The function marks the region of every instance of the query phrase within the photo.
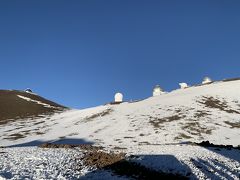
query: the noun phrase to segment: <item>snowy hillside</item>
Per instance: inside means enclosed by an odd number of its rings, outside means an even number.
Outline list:
[[[22,152],[25,146],[39,145],[45,142],[51,142],[59,144],[93,144],[97,146],[103,146],[106,150],[121,151],[127,153],[127,155],[135,155],[143,157],[140,163],[146,166],[166,172],[180,173],[191,178],[207,178],[238,179],[240,171],[240,155],[238,150],[234,150],[226,156],[225,150],[221,150],[221,154],[213,150],[189,144],[187,142],[199,142],[207,140],[215,144],[223,144],[236,146],[240,145],[240,80],[219,82],[177,90],[159,96],[153,97],[137,102],[125,102],[121,104],[107,105],[81,110],[66,110],[63,112],[36,118],[19,118],[4,124],[0,124],[0,146],[18,147]],[[18,97],[26,101],[43,105],[43,102],[37,102],[31,98]],[[6,163],[7,159],[2,157],[1,161]],[[0,167],[6,166],[0,163]],[[4,178],[5,169],[2,173]],[[52,108],[50,104],[47,108]],[[188,165],[183,167],[182,164]],[[214,176],[210,176],[213,172]]]
[[[240,129],[239,123],[240,119],[240,81],[231,81],[229,82],[218,82],[218,83],[178,90],[155,97],[151,97],[140,102],[128,103],[124,103],[117,105],[108,105],[82,110],[70,110],[54,115],[31,120],[21,119],[1,126],[1,145],[10,145],[37,140],[45,141],[62,139],[67,138],[79,138],[99,144],[112,145],[119,145],[122,147],[128,147],[129,143],[134,145],[143,144],[158,144],[191,141],[197,141],[208,140],[216,144],[226,144],[239,145]],[[11,139],[12,134],[19,134],[19,138]],[[22,99],[29,102],[29,99]]]

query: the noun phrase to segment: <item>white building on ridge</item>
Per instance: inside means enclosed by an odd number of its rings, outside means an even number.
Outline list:
[[[29,88],[28,88],[24,90],[26,91],[24,92],[31,93],[32,93],[32,90]]]
[[[207,84],[212,82],[212,81],[209,77],[205,77],[202,82],[202,84]]]
[[[183,89],[188,88],[188,87],[187,83],[179,83],[180,88]]]
[[[165,93],[162,88],[158,85],[157,84],[153,90],[153,96],[158,96]]]
[[[118,92],[119,93],[116,93],[114,97],[115,101],[113,102],[121,103],[119,102],[123,102],[123,94]]]

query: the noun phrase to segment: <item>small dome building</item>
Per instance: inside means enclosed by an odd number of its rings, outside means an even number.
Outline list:
[[[119,103],[123,102],[123,94],[118,92],[119,93],[116,93],[114,97],[114,101],[115,103]]]
[[[32,93],[32,90],[29,88],[28,88],[24,90],[26,91],[24,92],[31,93]]]
[[[202,84],[207,84],[212,82],[211,78],[207,77],[205,77],[202,82]]]
[[[158,85],[156,85],[153,90],[153,96],[158,96],[162,94],[164,94],[164,90]]]
[[[188,88],[188,87],[187,83],[179,83],[180,88],[183,89]]]

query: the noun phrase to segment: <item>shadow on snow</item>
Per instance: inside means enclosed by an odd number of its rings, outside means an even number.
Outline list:
[[[119,179],[123,178],[147,180],[148,179],[187,179],[191,178],[193,179],[197,179],[192,173],[190,168],[185,164],[181,162],[176,158],[172,155],[133,155],[128,158],[106,166],[98,170],[87,173],[84,177],[80,178],[84,180],[87,179],[113,179],[113,174],[115,179]]]
[[[62,139],[47,141],[36,140],[24,143],[14,145],[6,146],[9,147],[25,147],[38,146],[45,143],[58,144],[63,144],[74,145],[89,144],[91,145],[95,143],[88,141],[87,141],[83,139],[66,138],[62,138]]]

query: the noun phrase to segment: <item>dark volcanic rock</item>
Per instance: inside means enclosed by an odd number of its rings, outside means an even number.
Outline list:
[[[68,108],[48,100],[39,96],[35,94],[22,91],[10,90],[0,90],[0,125],[3,124],[7,124],[8,122],[15,121],[18,119],[35,118],[42,115],[50,115],[56,112],[61,111]],[[24,98],[28,98],[31,100],[24,99],[18,96],[23,96]],[[37,102],[41,102],[42,103],[37,103]]]

